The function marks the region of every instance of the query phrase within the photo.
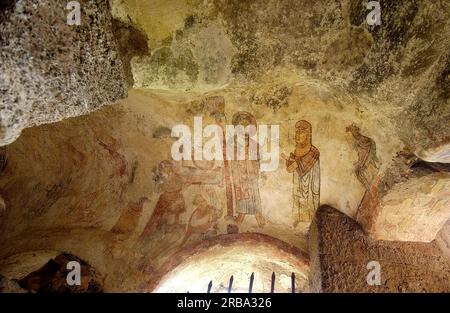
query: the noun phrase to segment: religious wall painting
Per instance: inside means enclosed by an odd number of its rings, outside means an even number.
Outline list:
[[[183,159],[183,166],[192,170],[201,172],[202,171],[208,173],[208,171],[214,175],[213,177],[204,177],[199,184],[192,186],[192,192],[202,194],[213,207],[222,207],[223,205],[220,200],[225,193],[226,205],[227,209],[232,211],[232,196],[230,167],[229,162],[226,158],[226,151],[225,128],[226,121],[225,108],[225,100],[223,96],[210,96],[202,99],[190,102],[186,111],[189,115],[200,116],[211,123],[218,125],[221,130],[223,159],[211,161],[203,160],[195,160],[195,158],[188,162]],[[195,155],[194,149],[191,155]]]
[[[140,218],[142,214],[144,204],[150,200],[146,197],[140,197],[137,201],[133,201],[129,202],[125,210],[121,214],[119,218],[116,223],[111,230],[113,233],[120,234],[125,234],[129,235],[135,230],[138,224]]]
[[[179,233],[181,238],[185,235],[189,228],[185,220],[184,216],[193,210],[186,201],[184,193],[194,194],[194,198],[193,205],[202,211],[205,202],[212,207],[220,207],[220,201],[217,194],[222,182],[221,168],[216,166],[212,161],[198,161],[190,162],[167,160],[160,162],[157,168],[154,172],[154,178],[159,196],[152,214],[140,236],[142,238],[148,238],[156,234]],[[201,196],[201,199],[195,196]]]
[[[145,227],[140,237],[149,237],[158,232],[162,231],[164,233],[183,226],[180,222],[180,215],[186,211],[186,206],[182,192],[185,187],[187,182],[185,180],[177,171],[175,162],[170,160],[165,160],[160,162],[154,174],[154,179],[156,183],[156,189],[160,194],[152,214]]]
[[[110,177],[112,178],[115,176],[124,177],[122,176],[128,175],[128,169],[127,171],[128,163],[126,157],[117,151],[114,146],[104,142],[100,140],[98,140],[98,144],[107,151],[112,159],[115,163],[116,164],[115,169],[115,170],[111,175]]]
[[[141,239],[153,237],[157,234],[165,234],[172,233],[173,240],[182,246],[193,238],[211,238],[219,233],[219,222],[223,217],[227,223],[227,231],[232,227],[236,233],[247,216],[253,216],[259,227],[263,227],[267,221],[263,216],[259,185],[260,171],[259,146],[257,150],[257,159],[249,159],[249,147],[257,144],[252,137],[256,134],[257,121],[251,113],[242,111],[234,114],[231,121],[233,126],[255,126],[255,133],[246,133],[244,141],[234,140],[227,140],[225,129],[226,120],[223,97],[208,97],[190,109],[196,114],[200,112],[205,114],[222,129],[223,142],[222,146],[224,155],[223,160],[180,160],[182,161],[168,160],[162,161],[154,171],[154,178],[159,196],[154,209],[140,236]],[[235,153],[245,145],[244,149],[246,156],[243,160],[228,159],[225,154],[230,147],[226,147],[230,142],[234,146],[230,148]],[[122,232],[121,217],[114,229],[118,232]]]
[[[234,159],[229,161],[231,170],[232,193],[227,193],[228,196],[232,195],[233,199],[233,211],[227,210],[227,216],[229,220],[231,216],[239,228],[246,216],[254,216],[259,227],[264,227],[266,221],[262,213],[262,209],[259,185],[260,168],[259,147],[252,137],[256,134],[251,132],[251,127],[250,132],[245,134],[244,146],[245,156],[243,160],[238,160]],[[257,123],[255,118],[251,113],[242,111],[234,114],[232,121],[233,126],[241,125],[242,127],[254,126],[254,131],[256,132]],[[233,150],[236,156],[241,142],[228,139],[227,144],[234,144]],[[250,158],[251,152],[251,147],[256,147],[256,159]]]
[[[222,138],[222,149],[223,157],[218,166],[222,171],[221,175],[222,179],[220,186],[222,188],[213,187],[213,190],[211,190],[212,187],[205,186],[207,192],[210,191],[215,191],[220,194],[225,193],[226,204],[227,212],[228,212],[226,216],[229,218],[233,216],[233,199],[232,180],[230,162],[226,156],[226,138],[225,129],[227,122],[225,111],[225,100],[223,96],[210,96],[198,101],[191,103],[187,111],[193,115],[206,115],[208,119],[212,119],[214,123],[220,127]],[[200,162],[194,161],[195,166],[198,168],[202,168],[201,164],[205,164],[205,161]],[[213,205],[217,207],[218,203],[213,203]]]
[[[437,181],[431,184],[420,190],[420,192],[415,191],[411,197],[413,201],[410,207],[416,208],[420,208],[424,212],[424,216],[435,216],[441,214],[445,212],[450,203],[450,184],[445,184],[447,183],[439,184]]]
[[[102,187],[98,186],[95,191],[86,194],[80,197],[82,200],[78,201],[74,206],[69,208],[67,212],[62,211],[60,215],[64,220],[64,224],[69,224],[74,221],[77,221],[77,223],[94,223],[91,221],[96,221],[93,225],[98,225],[102,222],[98,220],[97,210],[95,210],[94,205],[99,202],[102,195],[104,191]]]
[[[355,174],[357,178],[367,191],[370,190],[371,184],[375,179],[378,173],[379,167],[379,160],[377,156],[376,149],[376,144],[374,140],[368,137],[361,134],[360,129],[357,125],[353,123],[350,126],[346,127],[346,132],[350,132],[354,139],[354,146],[356,151],[358,155],[358,161],[354,164],[355,168]]]
[[[73,144],[72,140],[68,140],[65,143],[66,147],[67,147],[69,159],[70,157],[75,165],[76,164],[80,169],[86,165],[86,154],[81,151]]]
[[[93,127],[90,127],[95,139],[100,147],[107,152],[110,157],[114,163],[114,170],[110,177],[123,177],[129,175],[128,168],[128,162],[126,158],[123,154],[119,152],[122,148],[122,144],[120,140],[106,133],[102,133],[97,129]]]
[[[293,174],[293,187],[292,191],[293,213],[294,220],[293,227],[296,228],[300,222],[310,223],[312,220],[320,204],[320,154],[318,149],[312,145],[312,126],[307,120],[300,120],[295,125],[295,148],[287,157],[283,152],[281,156],[285,161],[286,171]]]
[[[131,162],[131,169],[129,178],[128,183],[130,185],[134,183],[136,176],[139,165],[139,162],[136,160],[135,160]]]
[[[39,183],[33,187],[37,190],[41,189],[42,190],[39,194],[39,201],[37,201],[37,205],[32,202],[27,203],[28,210],[23,214],[23,218],[30,220],[36,219],[41,217],[48,213],[51,207],[58,202],[59,199],[63,197],[65,189],[67,182],[61,181],[60,182],[46,186]],[[67,212],[64,214],[60,214],[67,219]],[[48,205],[42,205],[42,203],[46,203]],[[74,213],[76,212],[70,211],[68,213]]]
[[[187,224],[185,236],[181,245],[183,245],[189,240],[191,236],[195,234],[200,235],[202,240],[208,239],[218,235],[219,230],[218,223],[219,220],[222,216],[222,210],[210,204],[206,198],[202,194],[197,194],[194,198],[193,204],[194,210],[191,215]]]

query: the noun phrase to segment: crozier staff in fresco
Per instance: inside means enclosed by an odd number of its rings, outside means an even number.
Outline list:
[[[260,228],[265,225],[265,220],[262,214],[261,203],[259,188],[259,172],[260,168],[259,153],[259,148],[256,142],[251,143],[253,134],[245,133],[245,160],[236,160],[237,157],[230,161],[233,187],[234,205],[234,210],[237,215],[235,219],[238,226],[242,223],[246,215],[254,215]],[[255,117],[250,113],[241,111],[235,114],[232,119],[233,126],[240,125],[244,127],[251,125],[257,126]],[[257,160],[250,160],[250,147],[256,147]],[[234,141],[234,155],[237,156],[237,152],[239,148],[239,140]],[[232,140],[227,140],[228,143],[233,142]]]
[[[296,146],[294,151],[287,157],[282,153],[281,157],[286,160],[286,168],[289,173],[293,173],[293,212],[295,220],[293,224],[294,228],[301,222],[310,222],[313,218],[315,213],[319,206],[320,198],[320,154],[317,148],[312,145],[312,127],[310,123],[304,120],[300,120],[295,125],[295,138]]]

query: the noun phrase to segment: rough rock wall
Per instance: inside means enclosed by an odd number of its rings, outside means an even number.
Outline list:
[[[450,165],[446,163],[433,163],[424,161],[406,152],[399,152],[385,172],[376,179],[369,190],[365,194],[356,214],[356,219],[371,237],[380,240],[389,240],[431,242],[450,217]]]
[[[383,102],[389,103],[391,110],[384,112],[396,123],[399,134],[407,145],[422,158],[435,162],[440,162],[435,158],[448,158],[450,104],[449,99],[450,91],[449,20],[450,4],[447,0],[432,1],[388,0],[380,1],[382,21],[381,26],[369,26],[366,22],[366,17],[370,11],[366,8],[367,0],[319,1],[292,0],[244,1],[237,0],[225,1],[154,1],[111,0],[114,15],[123,21],[134,23],[147,34],[151,54],[134,58],[130,61],[137,87],[187,90],[191,89],[208,90],[235,84],[247,84],[260,81],[271,80],[270,76],[288,77],[291,73],[319,79],[321,83],[341,87],[355,97],[369,99],[375,108]]]
[[[98,293],[103,291],[103,285],[104,277],[94,268],[81,259],[68,253],[63,253],[50,260],[38,270],[31,273],[19,281],[19,285],[26,290],[28,290],[39,293]],[[67,283],[67,278],[70,272],[67,266],[69,263],[74,261],[80,263],[80,285],[69,286]]]
[[[124,96],[126,90],[119,59],[126,61],[127,81],[135,86],[183,91],[187,89],[210,90],[220,87],[285,82],[293,76],[300,84],[313,77],[321,87],[330,85],[339,89],[351,99],[341,106],[348,109],[351,101],[370,104],[370,110],[361,105],[352,110],[362,119],[379,120],[385,124],[395,123],[398,135],[411,150],[425,159],[436,162],[448,160],[449,76],[449,1],[382,1],[383,26],[370,27],[365,24],[365,0],[315,2],[286,0],[278,1],[111,1],[126,4],[124,12],[113,6],[113,12],[122,14],[114,31],[120,43],[120,56],[115,51],[106,1],[82,1],[82,26],[69,26],[64,23],[67,12],[62,5],[44,1],[12,1],[0,12],[1,92],[2,143],[13,141],[23,127],[57,120],[89,112],[102,104]],[[133,224],[130,229],[141,229],[154,206],[141,197],[151,190],[151,167],[146,164],[157,160],[146,156],[162,151],[160,144],[148,145],[154,127],[146,115],[136,114],[140,122],[128,127],[117,112],[110,111],[103,119],[88,118],[90,127],[69,128],[64,133],[54,124],[39,130],[39,137],[32,134],[12,148],[12,158],[4,175],[5,205],[0,205],[0,214],[12,222],[2,228],[9,235],[24,233],[33,238],[26,222],[16,226],[15,221],[26,219],[44,234],[49,226],[64,226],[100,228],[105,238],[116,235],[109,231],[122,211],[145,213],[139,225]],[[449,288],[437,273],[427,278],[423,270],[429,261],[434,274],[444,266],[441,260],[430,259],[435,251],[434,245],[375,242],[365,237],[350,219],[344,225],[353,225],[348,233],[330,233],[330,229],[344,227],[337,222],[325,231],[316,232],[321,238],[312,257],[321,256],[322,242],[333,239],[335,246],[325,245],[332,255],[313,265],[328,271],[316,279],[325,290],[353,290],[365,284],[366,268],[358,262],[376,253],[389,268],[382,290],[445,290]],[[287,107],[290,88],[282,84],[253,93],[251,105],[268,104],[278,118],[277,109]],[[316,102],[314,108],[304,105],[295,94],[290,109],[306,107],[318,126],[319,111],[331,113],[330,106],[323,110]],[[323,117],[323,127],[315,127],[329,143],[327,132],[343,136],[345,124],[339,133],[327,126],[332,115]],[[89,249],[83,245],[86,254],[97,254],[96,237],[88,234]],[[105,260],[112,254],[123,256],[123,245],[105,248]],[[379,129],[367,128],[392,141],[383,124],[376,124]],[[156,108],[152,115],[164,121],[169,113]],[[121,288],[129,273],[124,270],[115,284]],[[236,95],[233,105],[246,107],[246,100]],[[344,277],[342,287],[332,274],[334,269]],[[345,270],[349,259],[352,266],[360,266],[356,272]],[[332,95],[317,91],[318,98],[330,99]],[[128,255],[114,265],[130,263]],[[354,114],[348,114],[343,121],[354,122]],[[413,272],[417,279],[406,282],[408,274]],[[133,107],[141,108],[146,102],[140,99]],[[377,141],[382,151],[386,146],[386,141]],[[359,246],[349,252],[348,242]],[[327,149],[321,149],[324,162],[327,158]],[[63,241],[59,233],[54,232],[52,237]],[[140,45],[131,47],[126,45],[137,40]],[[418,253],[424,253],[427,259],[423,263]],[[361,279],[355,286],[349,277]],[[333,187],[333,193],[341,198],[341,194]],[[137,145],[143,152],[136,157]],[[23,196],[24,190],[29,190],[29,197]],[[135,270],[137,261],[128,266]],[[300,237],[290,232],[297,242]],[[30,170],[29,159],[35,165]],[[48,133],[59,138],[55,141]],[[116,129],[110,125],[123,125]],[[338,259],[334,266],[333,255]],[[412,285],[423,278],[424,282]]]
[[[440,248],[443,254],[447,256],[450,263],[450,221],[448,221],[441,230],[438,235],[436,239],[436,242]]]
[[[127,93],[122,67],[111,30],[111,16],[108,2],[103,0],[89,1],[79,1],[81,5],[81,25],[68,26],[66,17],[70,11],[66,9],[66,2],[44,0],[13,0],[0,10],[0,97],[0,145],[8,144],[17,138],[23,128],[56,121],[69,117],[88,113],[103,105],[125,97]]]
[[[359,225],[354,221],[331,207],[321,207],[317,213],[313,228],[316,228],[317,232],[312,232],[310,247],[319,251],[310,251],[311,259],[311,271],[319,269],[319,279],[311,280],[311,291],[334,292],[450,292],[450,265],[447,257],[443,255],[437,244],[433,242],[429,244],[408,242],[376,241],[365,235]],[[381,286],[370,286],[366,280],[369,273],[367,266],[370,261],[378,261],[381,267]]]
[[[147,43],[147,37],[145,33],[138,29],[133,25],[127,24],[117,19],[112,19],[112,30],[114,35],[116,39],[120,57],[122,61],[123,66],[127,84],[129,88],[132,88],[134,84],[134,80],[133,75],[130,64],[131,60],[134,56],[141,55],[147,55],[149,51]]]
[[[0,293],[25,293],[29,292],[20,287],[17,281],[18,280],[12,280],[0,275]]]

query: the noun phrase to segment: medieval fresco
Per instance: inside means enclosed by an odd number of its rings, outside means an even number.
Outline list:
[[[260,168],[258,159],[254,160],[250,160],[250,152],[249,152],[253,134],[251,133],[246,133],[244,145],[245,155],[244,160],[239,160],[231,161],[231,169],[233,186],[234,208],[234,213],[233,215],[238,225],[242,223],[246,215],[255,217],[259,227],[264,227],[265,221],[262,213],[262,209],[259,186],[259,176]],[[253,125],[256,126],[256,120],[253,115],[247,112],[238,112],[233,117],[232,122],[234,126],[241,125],[245,127],[249,125]],[[236,151],[240,143],[236,142],[232,150]],[[256,147],[256,151],[258,151],[258,147]]]
[[[190,216],[187,224],[185,236],[183,240],[182,244],[186,243],[190,237],[194,234],[200,235],[202,239],[208,239],[219,234],[218,222],[222,215],[222,210],[211,205],[206,198],[198,193],[195,197],[193,202],[194,210]]]
[[[310,123],[302,119],[295,124],[295,136],[296,146],[293,152],[288,157],[282,153],[282,157],[286,162],[286,169],[289,173],[293,173],[293,185],[292,198],[293,204],[294,228],[301,222],[311,222],[320,203],[320,154],[317,148],[312,145],[312,127]]]
[[[355,164],[355,174],[358,179],[367,191],[369,190],[371,184],[376,177],[379,169],[379,160],[376,153],[376,144],[374,140],[368,137],[361,134],[360,129],[357,125],[353,123],[346,128],[346,132],[350,132],[355,140],[354,145],[358,155],[358,160]]]
[[[122,267],[115,269],[115,283],[118,289],[130,279],[126,268],[137,268],[140,272],[133,279],[142,280],[142,289],[146,286],[145,277],[151,277],[177,252],[228,234],[262,234],[277,238],[303,251],[307,249],[306,236],[319,206],[325,204],[339,207],[349,215],[355,214],[363,196],[389,151],[375,151],[378,141],[388,141],[375,132],[362,134],[357,126],[342,127],[354,123],[369,130],[377,129],[344,110],[338,100],[311,92],[305,86],[295,86],[285,100],[286,104],[274,111],[272,107],[254,103],[250,93],[220,93],[186,98],[139,90],[132,91],[128,99],[115,108],[106,108],[90,116],[34,129],[10,147],[8,165],[5,169],[4,182],[15,172],[27,173],[26,162],[37,162],[35,181],[29,184],[39,198],[14,198],[10,185],[22,183],[13,181],[1,187],[5,199],[25,209],[10,211],[2,219],[24,219],[28,224],[2,230],[11,236],[28,225],[36,225],[29,232],[39,234],[39,226],[52,227],[82,235],[88,224],[96,227],[92,245],[103,258],[98,267],[107,266],[109,258],[116,260]],[[191,130],[190,144],[178,145],[186,135],[172,131],[180,124]],[[46,171],[81,178],[76,180],[62,180],[57,176],[41,175]],[[48,128],[55,129],[56,138],[42,144]],[[44,239],[56,241],[58,247],[64,248],[63,235]],[[228,132],[228,128],[237,129],[244,129],[243,137]],[[22,153],[29,144],[39,147],[31,154]],[[174,146],[177,153],[191,158],[174,159]],[[202,158],[195,158],[199,145],[203,148]],[[105,127],[93,122],[93,118],[100,118]],[[211,151],[216,158],[206,158],[206,151]],[[55,158],[62,158],[62,166],[54,162]],[[199,117],[203,124],[195,130]],[[51,154],[61,148],[61,155]],[[194,136],[200,132],[201,141]]]

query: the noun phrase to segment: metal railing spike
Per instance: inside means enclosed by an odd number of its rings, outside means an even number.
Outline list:
[[[228,293],[231,293],[233,282],[234,278],[232,274],[229,281]]]
[[[271,288],[270,293],[274,293],[275,283],[275,279],[276,277],[275,272],[273,272],[271,278]]]
[[[252,273],[250,277],[249,289],[249,293],[251,294],[253,289],[254,275],[254,273]]]
[[[295,293],[295,274],[296,273],[292,272],[291,277],[291,287],[292,293]]]
[[[213,284],[212,281],[213,280],[211,280],[208,285],[207,292],[208,294],[211,293],[212,285]]]

